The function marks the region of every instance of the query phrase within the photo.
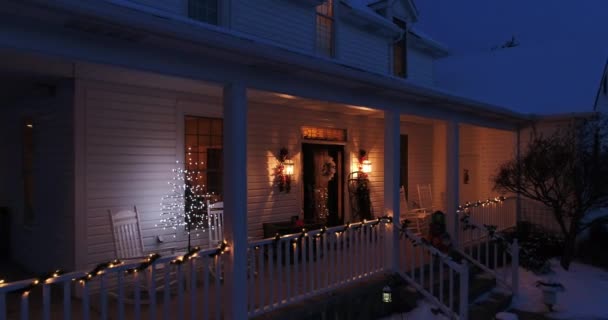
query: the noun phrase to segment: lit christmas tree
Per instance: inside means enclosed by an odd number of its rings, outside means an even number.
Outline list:
[[[188,235],[188,251],[191,247],[191,234],[198,231],[205,231],[204,218],[206,211],[206,200],[209,196],[205,191],[205,186],[199,183],[199,170],[190,170],[182,169],[179,165],[179,161],[176,161],[177,168],[172,169],[173,177],[168,183],[171,188],[171,192],[161,198],[161,214],[160,223],[155,226],[165,229],[171,229],[175,230],[174,238],[179,229],[183,229]],[[197,163],[190,167],[197,167]]]

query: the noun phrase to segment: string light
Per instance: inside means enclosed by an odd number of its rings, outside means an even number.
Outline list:
[[[153,254],[149,254],[147,258],[136,267],[134,268],[129,269],[125,271],[128,274],[132,274],[137,273],[146,269],[150,266],[154,264],[155,261],[161,257],[161,255],[157,253],[151,253]]]
[[[84,284],[89,281],[93,279],[95,277],[100,275],[104,273],[106,269],[112,268],[118,265],[120,265],[123,263],[119,260],[115,259],[108,262],[101,263],[95,266],[90,272],[86,273],[83,277],[72,279],[73,281],[77,281],[82,284]]]

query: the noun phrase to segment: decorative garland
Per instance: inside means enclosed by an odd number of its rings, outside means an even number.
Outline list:
[[[95,277],[100,275],[104,273],[106,269],[112,268],[123,263],[119,260],[115,259],[108,262],[101,263],[97,265],[94,269],[87,273],[82,277],[74,279],[71,280],[76,281],[77,281],[82,284],[83,284],[91,280]]]
[[[20,294],[24,295],[28,295],[30,291],[34,289],[36,286],[48,283],[51,279],[58,277],[64,273],[60,270],[56,270],[54,271],[39,277],[35,278],[30,284],[25,287],[15,291],[11,292],[12,293]],[[4,283],[4,281],[3,280],[0,284]],[[40,280],[37,278],[40,278],[44,280]]]
[[[336,165],[332,158],[328,157],[324,162],[322,168],[321,167],[321,172],[323,176],[327,177],[328,180],[332,180],[336,172]]]
[[[475,202],[467,202],[463,205],[458,206],[458,211],[464,211],[470,208],[482,206],[483,207],[487,205],[501,203],[505,201],[507,199],[503,196],[499,196],[492,199],[490,198],[486,200],[479,200]]]

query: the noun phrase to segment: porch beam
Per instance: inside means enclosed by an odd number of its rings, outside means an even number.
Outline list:
[[[223,304],[224,308],[225,319],[247,319],[247,290],[243,289],[247,286],[247,202],[247,100],[246,87],[241,83],[232,83],[224,86],[223,95],[224,126],[223,130],[224,140],[223,148],[224,154],[223,160],[224,168],[223,178],[224,182],[224,235],[229,247],[228,261],[224,270],[225,274],[224,279],[225,283]]]
[[[447,179],[446,183],[447,189],[447,228],[451,235],[454,246],[459,248],[459,235],[457,209],[459,202],[459,164],[460,148],[459,144],[460,126],[458,121],[454,120],[450,120],[447,124],[446,136],[447,148],[446,156],[447,174]]]
[[[388,229],[387,253],[388,251],[386,266],[396,273],[399,269],[399,243],[400,201],[399,197],[400,157],[400,114],[395,111],[384,111],[384,206],[387,214],[392,214],[393,224]]]

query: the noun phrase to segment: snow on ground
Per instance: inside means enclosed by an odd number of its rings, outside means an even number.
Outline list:
[[[511,306],[515,309],[533,312],[544,313],[547,317],[559,319],[608,319],[608,300],[606,295],[608,291],[608,271],[575,262],[571,264],[569,271],[564,271],[557,260],[551,260],[552,273],[548,275],[538,275],[520,268],[520,294]],[[565,287],[565,291],[558,293],[557,302],[552,313],[547,308],[542,301],[542,289],[535,287],[538,280],[545,282],[552,281],[560,283]]]
[[[432,309],[437,309],[433,304],[424,300],[420,300],[416,303],[419,305],[415,309],[407,313],[399,314],[394,314],[389,317],[384,318],[381,320],[400,320],[404,319],[411,320],[450,320],[445,315],[440,313],[434,314]]]

